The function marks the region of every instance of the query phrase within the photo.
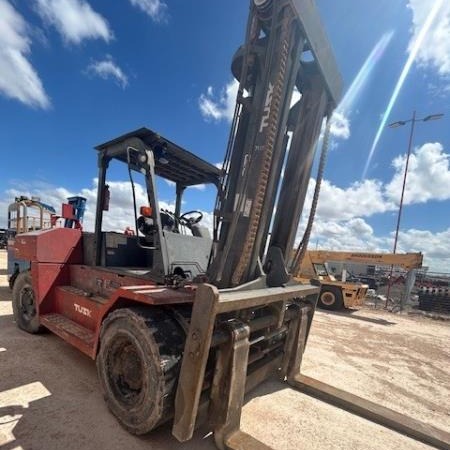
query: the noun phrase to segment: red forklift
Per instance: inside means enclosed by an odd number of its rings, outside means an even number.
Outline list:
[[[13,288],[13,309],[17,326],[33,334],[47,328],[96,361],[100,385],[107,405],[122,426],[134,434],[144,434],[173,418],[172,434],[180,441],[190,440],[197,425],[207,421],[219,449],[269,450],[267,446],[239,429],[244,394],[273,374],[297,388],[442,449],[450,448],[449,434],[327,385],[300,375],[301,362],[321,286],[296,281],[293,277],[302,258],[291,258],[320,131],[324,119],[328,120],[323,140],[325,149],[329,136],[331,115],[341,96],[341,78],[313,0],[251,0],[245,41],[233,57],[232,71],[240,86],[222,171],[149,129],[141,128],[97,147],[99,169],[95,232],[89,233],[76,228],[54,228],[19,235],[14,244],[18,257],[31,262],[31,270],[19,273]],[[134,230],[120,233],[105,230],[103,217],[110,198],[106,170],[115,163],[127,167],[132,194]],[[198,184],[210,184],[218,187],[212,236],[203,224],[201,211],[182,212],[182,195],[187,187]],[[157,197],[157,176],[176,184],[175,210],[161,210]],[[144,178],[146,202],[137,205],[136,176]],[[291,104],[295,89],[302,95],[295,104]],[[294,253],[301,256],[308,241],[306,232],[305,244]]]
[[[252,0],[245,40],[232,59],[232,72],[240,84],[224,165],[222,171],[146,127],[97,146],[99,174],[95,229],[94,234],[71,228],[56,228],[23,234],[14,244],[18,256],[31,262],[31,270],[18,274],[13,291],[14,317],[19,327],[33,334],[47,328],[96,361],[101,388],[108,407],[124,428],[140,435],[173,418],[173,435],[182,442],[191,438],[195,427],[207,418],[219,449],[268,448],[240,430],[240,413],[245,393],[274,373],[295,386],[320,287],[295,281],[292,276],[291,256],[322,123],[330,117],[341,95],[341,78],[314,4],[309,0]],[[110,165],[119,163],[127,169],[132,192],[134,232],[121,233],[105,230],[103,217],[110,197],[107,174]],[[201,211],[182,212],[182,197],[186,187],[206,183],[217,187],[213,235],[203,224]],[[161,210],[157,193],[157,176],[176,184],[175,210]],[[145,179],[146,204],[137,205],[135,180],[139,173]],[[291,106],[294,89],[301,93],[301,99]]]

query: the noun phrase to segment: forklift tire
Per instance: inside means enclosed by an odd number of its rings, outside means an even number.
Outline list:
[[[15,281],[20,272],[17,270],[10,276],[9,281],[8,280],[10,290],[12,291],[14,286]]]
[[[318,307],[329,310],[338,310],[342,309],[344,305],[343,302],[342,292],[339,288],[332,286],[323,286],[320,292],[318,302]]]
[[[12,296],[13,315],[17,326],[28,333],[35,334],[43,331],[43,329],[40,325],[39,320],[39,316],[36,308],[35,297],[32,285],[31,273],[27,270],[18,274],[14,282]]]
[[[118,309],[111,313],[103,322],[100,337],[100,348],[96,361],[98,374],[104,398],[110,410],[124,428],[133,434],[140,435],[147,433],[172,417],[177,384],[185,338],[182,330],[165,309],[149,306]]]

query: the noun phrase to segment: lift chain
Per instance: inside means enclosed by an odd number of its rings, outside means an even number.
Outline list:
[[[330,113],[327,118],[326,127],[324,133],[321,153],[316,180],[316,184],[315,188],[310,212],[307,225],[302,240],[297,249],[292,265],[292,269],[291,273],[295,275],[299,273],[302,260],[303,260],[309,241],[317,208],[319,197],[328,151],[330,139],[332,120],[332,113]]]
[[[287,10],[285,10],[282,25],[282,43],[280,55],[280,60],[278,76],[274,86],[271,107],[269,116],[267,137],[263,152],[262,170],[260,171],[257,185],[257,189],[251,210],[249,227],[248,229],[241,256],[232,277],[232,285],[238,285],[240,282],[245,271],[248,267],[249,261],[251,257],[260,221],[267,185],[269,178],[274,146],[278,127],[283,88],[284,86],[290,45],[289,24],[292,19]]]

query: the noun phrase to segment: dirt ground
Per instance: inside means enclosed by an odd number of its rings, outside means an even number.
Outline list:
[[[32,336],[18,330],[12,320],[11,295],[6,282],[6,253],[0,249],[0,450],[77,450],[81,449],[176,450],[200,450],[215,449],[212,437],[202,428],[189,443],[180,444],[170,435],[170,426],[165,426],[147,437],[140,438],[130,435],[121,428],[106,408],[99,391],[95,367],[92,361],[51,334]],[[419,317],[410,317],[366,309],[349,313],[333,314],[317,311],[303,365],[304,374],[381,404],[450,432],[450,324]],[[243,429],[278,450],[361,449],[367,450],[392,449],[430,449],[426,445],[302,394],[272,379],[253,391],[246,401],[242,419]]]

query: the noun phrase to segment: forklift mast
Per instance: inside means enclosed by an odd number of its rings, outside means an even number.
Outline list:
[[[215,242],[208,274],[211,281],[220,288],[228,288],[250,282],[265,274],[267,286],[281,286],[289,280],[287,266],[304,203],[317,142],[324,117],[329,119],[341,96],[341,78],[314,4],[308,0],[253,0],[251,4],[245,43],[237,50],[232,63],[232,71],[239,83],[236,106],[223,167],[224,174],[215,209],[214,238]],[[301,98],[293,105],[295,91]]]
[[[219,287],[233,287],[253,280],[266,273],[268,286],[280,286],[289,279],[286,267],[301,215],[317,141],[324,117],[329,117],[339,100],[341,92],[341,81],[337,66],[313,3],[305,0],[255,0],[251,3],[245,43],[235,54],[232,64],[232,71],[239,83],[236,107],[224,163],[225,175],[217,201],[215,212],[215,248],[209,272],[210,279]],[[301,99],[291,106],[295,90],[301,94]],[[269,231],[272,236],[266,253],[269,238]],[[264,269],[260,262],[265,257]]]

